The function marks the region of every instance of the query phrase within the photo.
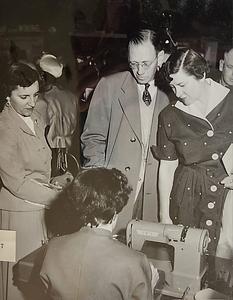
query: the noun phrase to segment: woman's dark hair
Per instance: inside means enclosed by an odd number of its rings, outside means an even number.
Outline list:
[[[178,49],[171,54],[166,62],[163,67],[162,71],[164,74],[165,79],[169,82],[172,80],[170,76],[171,74],[175,74],[176,73],[181,69],[183,70],[189,75],[196,77],[196,79],[202,79],[207,72],[208,74],[209,70],[208,63],[202,55],[189,48],[180,48],[182,49]]]
[[[128,184],[127,177],[120,171],[114,168],[113,169],[99,168],[92,168],[90,169],[82,170],[70,185],[62,191],[51,208],[50,211],[50,217],[47,217],[47,221],[52,222],[51,213],[62,214],[60,218],[56,215],[56,219],[59,219],[60,224],[57,222],[53,222],[54,224],[52,231],[56,230],[58,234],[67,234],[79,230],[81,227],[90,223],[92,226],[96,226],[99,222],[108,223],[113,217],[115,213],[119,213],[128,202],[129,195],[132,189]]]
[[[6,98],[12,94],[10,93],[18,87],[16,86],[27,87],[28,87],[38,80],[39,84],[40,82],[39,74],[34,66],[29,63],[25,62],[18,62],[20,63],[15,63],[10,65],[6,65],[4,69],[4,75],[1,80],[0,85],[0,112],[2,111],[7,101]]]
[[[18,87],[16,86],[27,87],[31,86],[34,82],[38,81],[39,83],[39,74],[37,70],[25,63],[16,63],[11,65],[10,65],[8,70],[6,76],[5,84],[7,89],[8,95],[9,96],[11,92],[12,91]]]

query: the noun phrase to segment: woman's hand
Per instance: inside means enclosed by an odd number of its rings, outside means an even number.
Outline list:
[[[55,186],[59,186],[59,187],[63,188],[69,183],[73,180],[73,176],[70,172],[66,172],[65,174],[58,176],[57,176],[53,178],[52,179],[50,183]]]
[[[223,184],[225,188],[228,188],[233,190],[233,173],[232,175],[225,177],[221,182],[221,184]]]

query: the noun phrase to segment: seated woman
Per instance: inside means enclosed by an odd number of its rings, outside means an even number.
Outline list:
[[[208,68],[207,63],[201,55],[191,49],[179,49],[169,57],[164,67],[165,75],[179,100],[170,104],[162,111],[159,117],[158,140],[158,146],[153,148],[155,157],[160,158],[159,179],[160,209],[160,221],[164,223],[173,223],[208,229],[210,236],[209,253],[228,258],[233,258],[233,236],[232,232],[233,208],[232,194],[229,189],[233,189],[233,177],[228,175],[222,161],[222,157],[233,141],[233,124],[232,120],[233,110],[233,94],[226,88],[210,79],[205,79]]]
[[[57,195],[57,189],[53,189],[49,183],[50,179],[51,163],[51,152],[44,135],[45,129],[45,123],[35,108],[38,99],[39,91],[39,77],[37,71],[25,64],[21,63],[17,63],[10,66],[5,77],[5,84],[7,91],[7,101],[0,115],[0,175],[3,185],[0,191],[0,229],[16,231],[16,260],[26,255],[40,246],[47,238],[47,234],[44,222],[44,213],[45,209]],[[16,287],[13,286],[12,277],[12,269],[13,263],[0,262],[0,299],[10,299],[14,300],[23,299],[21,294]]]
[[[74,233],[54,238],[49,242],[46,256],[41,271],[41,277],[49,295],[52,299],[67,300],[75,299],[84,300],[90,299],[101,300],[110,300],[134,299],[147,300],[152,299],[152,292],[151,283],[152,275],[150,266],[145,255],[129,248],[123,244],[113,239],[112,232],[116,223],[118,214],[127,203],[131,189],[128,185],[128,180],[118,169],[92,168],[82,171],[76,178],[60,195],[57,201],[63,201],[67,204],[64,212],[69,219]],[[80,230],[80,220],[82,224]]]

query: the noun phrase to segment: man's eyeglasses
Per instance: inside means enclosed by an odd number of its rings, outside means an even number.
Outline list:
[[[130,68],[134,69],[138,69],[139,67],[140,66],[145,69],[148,69],[157,58],[157,56],[151,61],[144,61],[140,63],[138,62],[129,62],[129,64]]]

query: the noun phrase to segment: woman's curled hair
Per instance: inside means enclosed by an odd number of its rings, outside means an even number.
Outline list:
[[[199,53],[190,48],[180,48],[175,51],[171,54],[166,62],[163,66],[161,71],[163,72],[163,76],[168,83],[173,79],[169,76],[176,73],[180,70],[184,70],[188,75],[193,76],[197,79],[202,79],[209,71],[209,67],[207,62],[203,56]]]
[[[28,87],[32,85],[36,81],[40,82],[40,79],[39,74],[35,67],[25,62],[19,62],[6,66],[5,69],[4,76],[2,76],[2,79],[0,83],[0,91],[1,89],[0,95],[1,99],[0,100],[0,110],[1,112],[6,103],[6,98],[10,96],[12,91],[16,89],[17,89],[18,86],[23,87]]]
[[[83,226],[89,224],[96,226],[98,222],[107,223],[111,220],[115,214],[120,212],[127,203],[132,189],[128,184],[128,179],[122,172],[114,168],[112,169],[108,169],[102,167],[98,168],[93,168],[82,170],[74,180],[60,194],[53,205],[50,210],[50,216],[54,208],[60,216],[60,224],[55,222],[53,230],[57,227],[56,232],[62,234],[76,231]],[[51,215],[49,219],[51,222]]]

